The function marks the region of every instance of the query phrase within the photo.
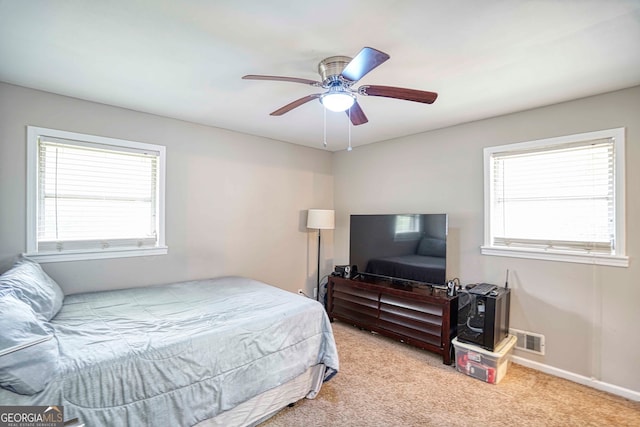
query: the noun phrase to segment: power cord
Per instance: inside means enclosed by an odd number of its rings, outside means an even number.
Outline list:
[[[329,275],[326,275],[320,279],[320,289],[321,291],[324,285],[325,289],[328,284],[328,281]],[[311,299],[315,299],[308,295],[301,289],[299,289],[297,293]]]

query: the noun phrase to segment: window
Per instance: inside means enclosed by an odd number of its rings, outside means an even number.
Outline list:
[[[167,254],[164,239],[164,180],[165,148],[162,146],[28,126],[27,255],[41,262]]]
[[[528,142],[485,148],[485,243],[482,249],[482,254],[621,266],[628,266],[628,259],[625,255],[624,222],[624,128],[608,130]]]

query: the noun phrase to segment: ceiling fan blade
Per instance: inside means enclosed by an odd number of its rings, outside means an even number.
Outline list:
[[[271,113],[270,115],[275,116],[280,116],[288,112],[293,109],[313,100],[319,98],[322,94],[312,94],[298,99],[290,103]]]
[[[299,83],[310,85],[316,87],[321,87],[322,83],[321,82],[308,79],[301,78],[280,76],[260,75],[246,75],[242,77],[242,79],[253,80],[262,80],[279,81]]]
[[[368,119],[361,108],[357,101],[351,106],[351,108],[345,111],[348,116],[349,116],[352,123],[355,126],[367,123]]]
[[[359,80],[372,70],[390,58],[389,55],[373,48],[368,47],[364,47],[345,67],[341,74],[342,77],[352,82],[355,82]]]
[[[423,103],[432,104],[436,99],[438,95],[437,93],[433,92],[402,88],[388,86],[366,85],[358,88],[358,93],[367,96],[376,96],[393,98]]]

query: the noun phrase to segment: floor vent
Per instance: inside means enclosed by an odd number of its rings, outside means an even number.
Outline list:
[[[517,337],[516,349],[522,350],[542,355],[546,354],[545,353],[545,340],[544,335],[534,333],[510,328],[509,332]]]

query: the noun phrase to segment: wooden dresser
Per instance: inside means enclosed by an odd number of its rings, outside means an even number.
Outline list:
[[[441,355],[445,364],[452,364],[452,351],[451,340],[456,336],[458,304],[457,296],[449,297],[444,290],[425,285],[400,284],[387,280],[362,276],[355,279],[348,279],[330,275],[328,283],[327,309],[330,320],[337,319]]]

